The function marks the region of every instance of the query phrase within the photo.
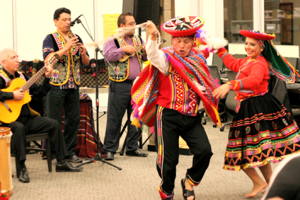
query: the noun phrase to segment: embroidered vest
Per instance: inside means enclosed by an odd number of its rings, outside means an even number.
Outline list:
[[[6,86],[7,87],[8,87],[11,81],[11,80],[7,74],[2,68],[1,66],[0,68],[0,77],[2,77],[5,82]],[[40,114],[29,106],[29,104],[24,105],[27,106],[28,106],[29,109],[31,114],[31,115],[35,116],[33,115],[40,115]],[[20,76],[20,78],[24,79],[26,82],[26,79],[24,75],[22,73],[18,72],[17,72]]]
[[[167,76],[160,74],[160,80],[159,85],[160,95],[158,99],[158,104],[164,107],[171,109],[173,109],[181,113],[186,115],[193,116],[197,115],[197,114],[199,107],[200,98],[199,97],[188,85],[183,79],[170,64],[169,71]],[[162,92],[164,87],[171,88],[172,88],[172,91],[166,93]]]
[[[6,84],[6,87],[8,87],[10,83],[11,80],[7,74],[2,68],[2,65],[0,68],[0,75],[4,80]],[[18,72],[17,72],[20,76],[20,78],[24,79],[26,82],[26,79],[24,75],[22,73]]]
[[[129,70],[130,64],[129,60],[130,56],[126,55],[117,62],[110,62],[109,66],[108,64],[108,69],[109,79],[118,82],[122,82],[126,80],[128,78],[129,74]],[[142,66],[142,59],[143,51],[142,53],[143,46],[141,40],[138,36],[135,36],[131,39],[133,39],[133,45],[136,50],[136,52],[134,56],[137,56],[140,67]],[[115,40],[116,46],[118,46],[122,47],[126,45],[126,41],[120,38],[116,38]]]
[[[52,76],[50,79],[50,84],[55,86],[59,86],[63,85],[67,83],[72,73],[72,75],[74,79],[74,82],[78,85],[80,85],[80,72],[81,58],[79,53],[79,49],[76,45],[76,47],[72,48],[65,54],[60,58],[59,62],[58,62],[52,67],[54,68]],[[56,32],[52,34],[52,35],[57,45],[59,50],[61,49],[65,46],[66,42],[62,35],[58,32]]]

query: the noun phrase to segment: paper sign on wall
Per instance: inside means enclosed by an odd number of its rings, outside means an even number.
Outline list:
[[[108,39],[107,38],[112,36],[116,33],[117,25],[117,20],[120,14],[104,14],[103,17],[103,23],[104,39]]]

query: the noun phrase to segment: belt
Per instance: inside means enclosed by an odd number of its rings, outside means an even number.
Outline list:
[[[125,79],[127,80],[123,81],[117,81],[109,80],[115,83],[125,83],[132,84],[134,80]]]
[[[122,82],[124,83],[128,83],[132,84],[134,80],[126,79],[126,80]]]

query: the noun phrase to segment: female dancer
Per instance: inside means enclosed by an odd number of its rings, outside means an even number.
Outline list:
[[[218,98],[223,98],[231,90],[236,91],[236,98],[239,103],[236,109],[237,113],[233,120],[229,133],[229,139],[225,154],[225,162],[224,169],[231,170],[243,170],[253,183],[253,187],[251,192],[245,194],[245,198],[251,198],[264,191],[268,184],[272,173],[271,162],[278,161],[290,154],[299,151],[300,147],[300,131],[290,112],[274,97],[268,91],[268,81],[270,77],[270,71],[280,78],[287,80],[294,80],[295,76],[293,69],[276,51],[270,41],[276,37],[273,35],[245,30],[241,30],[240,34],[246,37],[245,44],[245,49],[247,54],[246,58],[237,59],[227,53],[226,49],[222,48],[218,50],[218,54],[222,59],[227,68],[238,73],[236,79],[228,82],[214,90],[213,95]],[[264,179],[259,176],[255,168],[257,167],[261,172]]]

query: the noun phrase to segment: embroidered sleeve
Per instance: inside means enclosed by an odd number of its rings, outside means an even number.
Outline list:
[[[43,50],[42,48],[43,54],[43,58],[46,58],[50,53],[55,51],[55,46],[53,45],[55,45],[52,37],[50,33],[49,35],[47,35],[43,42]]]

